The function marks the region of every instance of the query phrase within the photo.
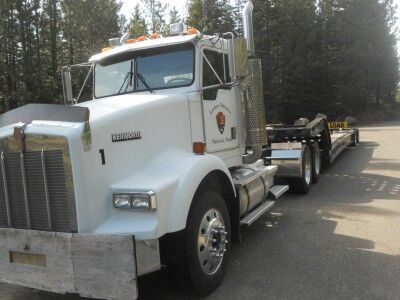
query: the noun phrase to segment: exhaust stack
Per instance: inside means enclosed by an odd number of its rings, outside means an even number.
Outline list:
[[[248,60],[249,71],[248,84],[244,90],[243,101],[245,106],[246,132],[246,147],[251,148],[252,152],[243,156],[243,164],[252,164],[261,158],[263,146],[266,145],[266,123],[265,114],[264,95],[262,73],[261,59],[257,58],[255,54],[254,36],[253,29],[253,19],[252,15],[253,11],[253,4],[251,0],[249,0],[244,7],[243,14],[244,35],[246,39],[248,55],[249,59]]]
[[[252,2],[249,0],[244,7],[242,15],[243,21],[244,36],[246,40],[247,45],[248,55],[250,57],[254,57],[255,55],[254,37],[253,26],[253,18],[252,16],[254,7]]]

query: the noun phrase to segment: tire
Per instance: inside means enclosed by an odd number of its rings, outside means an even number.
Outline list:
[[[309,192],[312,182],[312,155],[310,149],[308,145],[307,144],[304,148],[302,156],[302,174],[301,178],[297,178],[293,180],[292,185],[293,190],[297,193],[300,194],[306,194]]]
[[[352,147],[356,147],[357,145],[357,143],[358,145],[360,141],[359,134],[359,130],[357,129],[355,129],[353,134],[352,137],[352,141],[351,145]]]
[[[352,141],[350,145],[352,147],[356,147],[357,145],[357,134],[355,131],[352,135],[351,140],[352,138]]]
[[[231,227],[229,213],[223,198],[219,193],[211,190],[206,190],[194,199],[194,205],[190,211],[186,230],[179,240],[174,243],[176,247],[172,247],[168,256],[175,257],[167,266],[168,271],[175,281],[181,290],[193,292],[201,296],[207,296],[217,289],[222,282],[225,274],[229,258],[231,241]],[[185,251],[181,250],[185,247]]]
[[[315,185],[319,181],[321,172],[322,165],[322,161],[321,154],[319,146],[317,142],[313,142],[315,143],[310,147],[312,156],[312,181]]]

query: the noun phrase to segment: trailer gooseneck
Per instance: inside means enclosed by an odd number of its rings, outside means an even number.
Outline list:
[[[171,37],[163,37],[156,33],[136,38],[124,37],[110,40],[110,46],[92,57],[88,63],[62,68],[65,105],[29,105],[0,115],[0,281],[60,293],[76,293],[90,298],[133,299],[138,297],[137,278],[166,266],[178,286],[189,288],[203,296],[211,293],[222,283],[233,241],[240,242],[240,226],[249,226],[274,206],[276,200],[290,189],[306,194],[318,180],[322,167],[333,162],[345,147],[358,143],[358,131],[352,129],[330,130],[326,119],[320,118],[294,126],[266,125],[263,94],[261,61],[255,54],[252,20],[253,3],[248,1],[243,12],[245,39],[237,38],[231,33],[215,36],[204,35],[194,28],[184,29],[182,24],[171,25]],[[77,67],[87,70],[84,85],[92,80],[92,98],[81,102],[83,88],[73,92],[71,79]]]

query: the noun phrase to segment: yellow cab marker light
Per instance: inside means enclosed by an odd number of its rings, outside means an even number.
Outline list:
[[[147,38],[146,36],[141,36],[137,38],[136,37],[137,42],[145,41]]]
[[[158,33],[154,33],[150,35],[149,38],[152,39],[157,39],[161,38],[161,35]]]
[[[128,39],[127,42],[127,44],[132,44],[137,42],[137,39]]]
[[[188,28],[186,31],[186,35],[190,35],[199,34],[200,32],[195,28]]]

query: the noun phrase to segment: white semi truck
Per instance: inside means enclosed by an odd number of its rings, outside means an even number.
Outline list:
[[[62,72],[66,105],[28,105],[0,115],[0,281],[60,293],[76,293],[86,297],[114,299],[134,299],[138,297],[137,277],[166,267],[178,284],[201,295],[210,294],[222,283],[233,241],[240,241],[240,226],[250,225],[272,207],[276,199],[290,188],[306,194],[312,183],[318,180],[322,164],[332,162],[343,149],[358,140],[358,131],[349,129],[330,131],[324,117],[295,126],[270,126],[266,125],[260,60],[255,56],[252,21],[253,4],[249,1],[243,11],[245,39],[235,38],[232,33],[210,36],[203,35],[195,29],[184,30],[180,23],[171,27],[171,36],[165,38],[153,33],[150,37],[111,39],[109,48],[91,58],[88,64],[80,65],[89,69],[85,82],[93,86],[92,100],[83,102],[73,97],[70,71],[77,66],[65,67]]]

